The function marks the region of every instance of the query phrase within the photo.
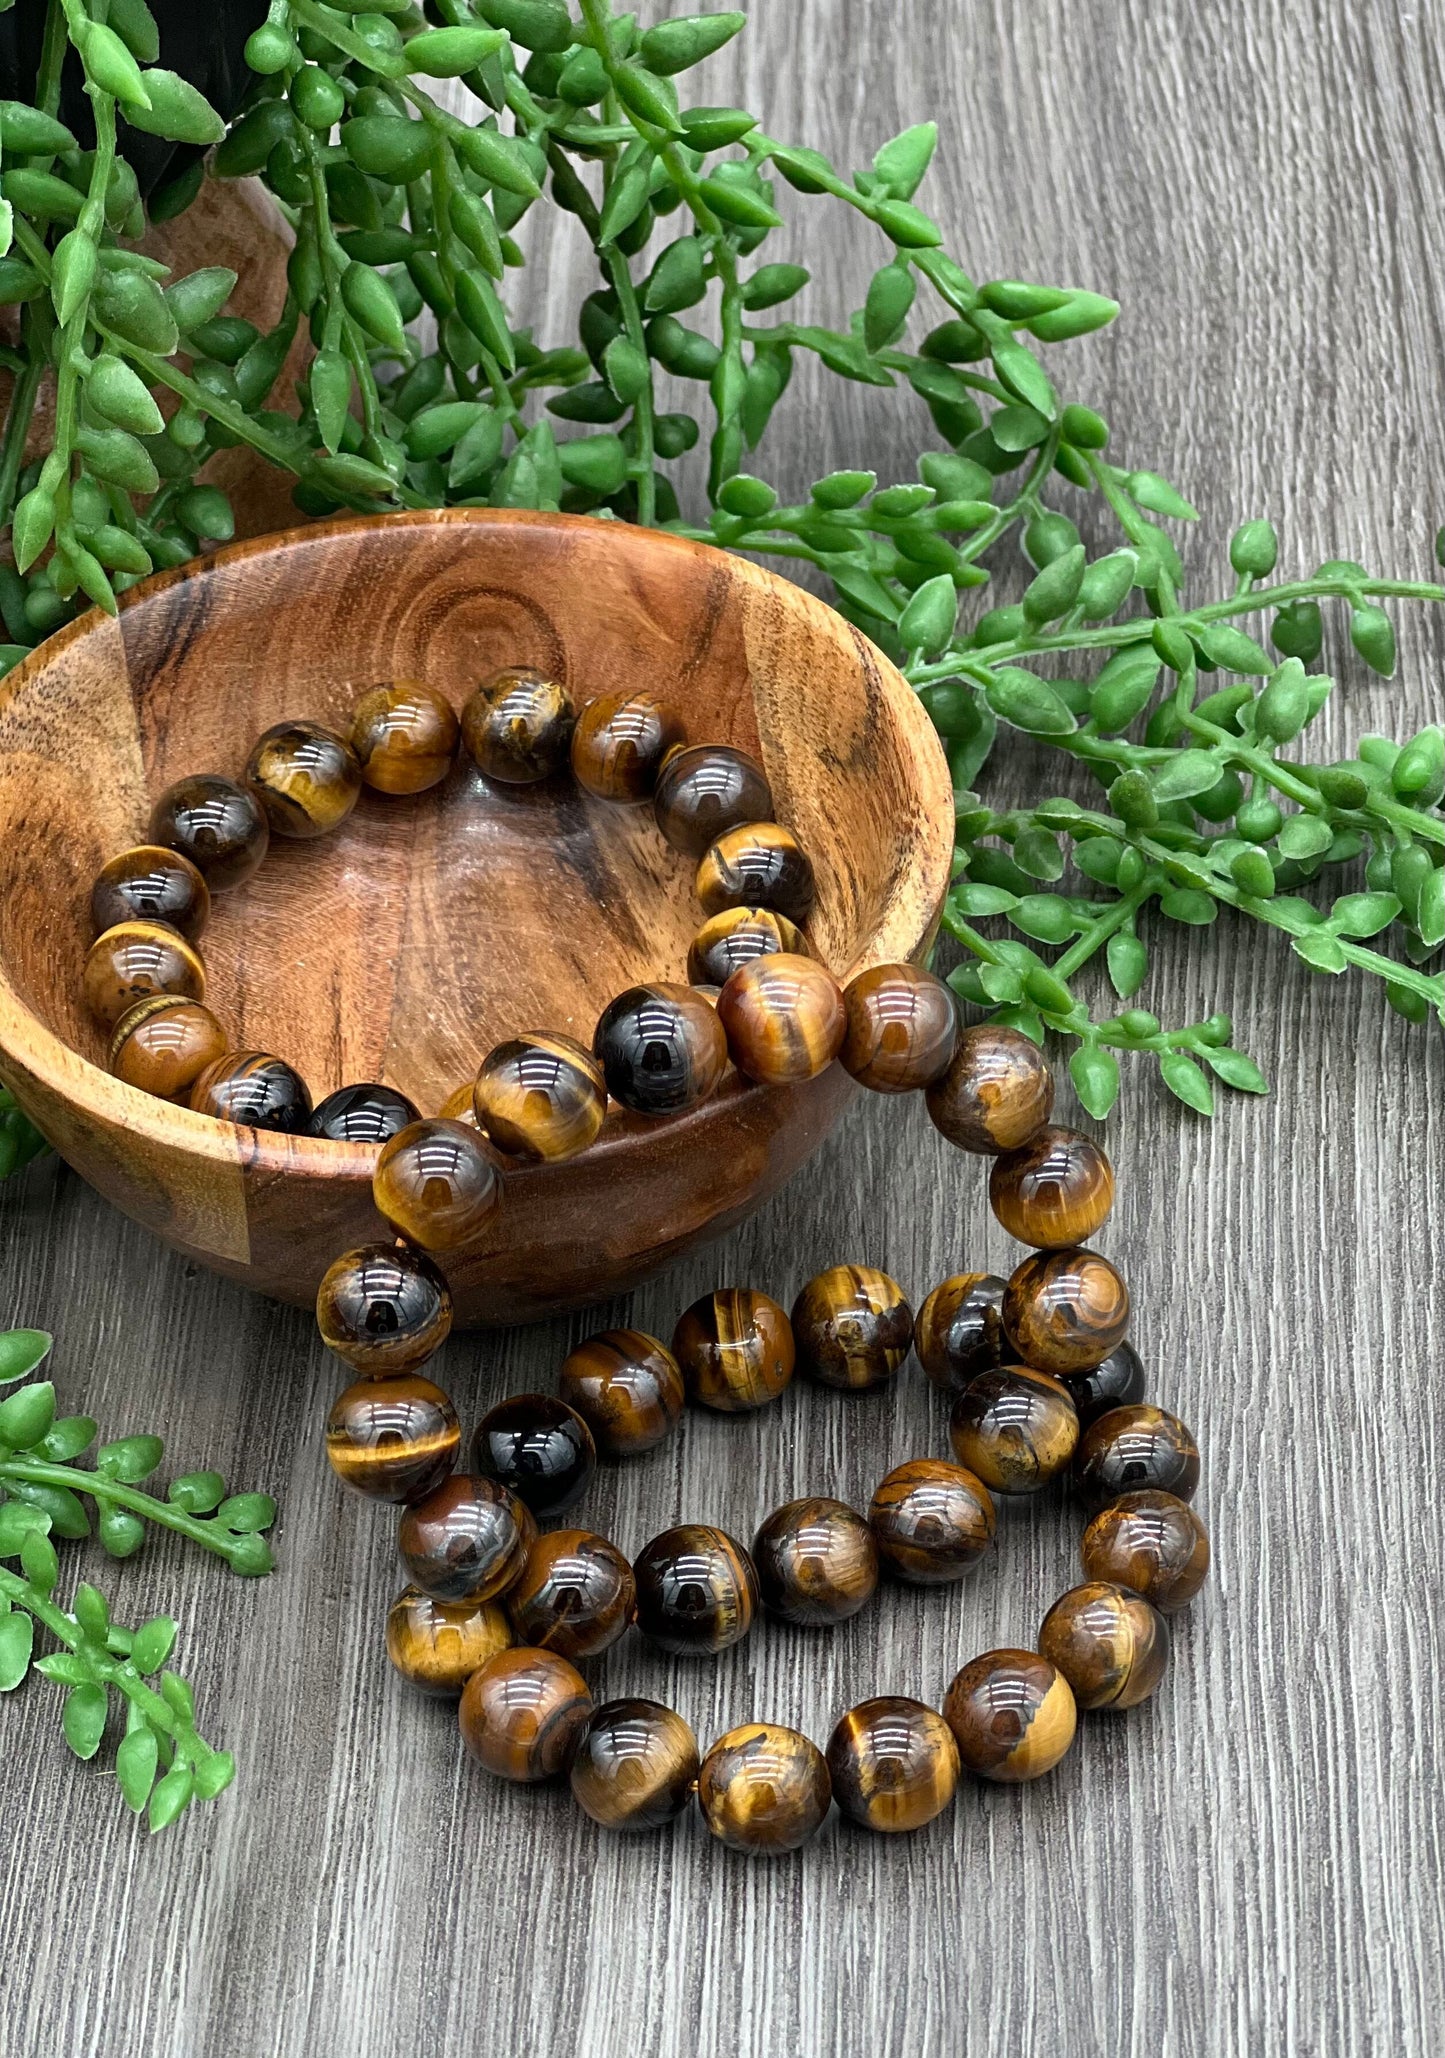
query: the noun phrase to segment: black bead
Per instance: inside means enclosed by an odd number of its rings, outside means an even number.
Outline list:
[[[713,1008],[689,989],[660,984],[632,988],[615,998],[601,1014],[592,1043],[611,1097],[635,1112],[651,1115],[677,1114],[707,1097],[719,1080],[727,1060],[726,1038]]]
[[[477,1427],[473,1444],[473,1472],[504,1484],[539,1517],[551,1516],[574,1503],[585,1491],[596,1465],[596,1451],[592,1433],[578,1413],[552,1395],[526,1394],[510,1398],[491,1410]]]
[[[1063,1377],[1062,1382],[1073,1398],[1081,1423],[1085,1428],[1100,1415],[1116,1407],[1137,1403],[1144,1398],[1146,1387],[1144,1368],[1135,1348],[1126,1339],[1097,1366],[1087,1371]]]
[[[419,1111],[406,1096],[385,1084],[363,1083],[339,1088],[316,1106],[307,1130],[314,1137],[357,1143],[382,1143],[419,1118]]]

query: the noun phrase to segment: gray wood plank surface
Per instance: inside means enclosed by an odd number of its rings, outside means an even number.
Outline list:
[[[1130,1275],[1153,1389],[1198,1429],[1218,1568],[1157,1701],[1124,1719],[1095,1718],[1061,1771],[1034,1791],[964,1789],[952,1815],[896,1844],[832,1825],[795,1861],[753,1866],[713,1846],[695,1822],[652,1842],[607,1841],[556,1791],[506,1791],[462,1760],[451,1711],[414,1700],[387,1667],[379,1627],[397,1578],[387,1516],[341,1495],[322,1461],[320,1425],[337,1377],[304,1315],[255,1301],[167,1256],[51,1161],[0,1192],[4,1316],[54,1327],[61,1394],[117,1427],[168,1427],[176,1466],[211,1460],[280,1496],[282,1570],[252,1586],[158,1546],[107,1576],[122,1608],[174,1605],[209,1731],[237,1750],[243,1775],[225,1802],[155,1842],[131,1824],[105,1775],[58,1748],[54,1692],[36,1686],[0,1711],[0,1928],[5,2052],[397,2058],[469,2049],[588,2054],[1111,2053],[1404,2053],[1434,2048],[1445,1990],[1442,1932],[1442,1537],[1434,1472],[1445,1438],[1440,1291],[1444,1066],[1438,1036],[1407,1030],[1362,985],[1313,979],[1284,951],[1223,923],[1217,936],[1161,938],[1153,1006],[1179,1019],[1225,1005],[1279,1090],[1200,1123],[1141,1080],[1110,1130],[1122,1195],[1105,1243]],[[1265,511],[1282,521],[1287,565],[1341,553],[1424,576],[1441,515],[1444,174],[1439,10],[1323,0],[1258,0],[1250,8],[1055,0],[963,8],[906,0],[757,0],[750,34],[705,74],[705,99],[745,98],[772,129],[863,164],[883,137],[930,112],[943,126],[930,200],[974,275],[1061,278],[1118,295],[1118,328],[1057,356],[1068,393],[1102,406],[1129,456],[1167,471],[1204,510],[1195,586],[1220,574],[1232,522]],[[978,1164],[947,1152],[917,1107],[857,1106],[816,1162],[752,1224],[597,1318],[449,1345],[443,1374],[469,1419],[507,1392],[549,1383],[570,1337],[621,1318],[664,1333],[694,1294],[722,1281],[755,1283],[785,1300],[823,1263],[858,1258],[892,1270],[915,1296],[962,1263],[1009,1266]],[[767,1628],[715,1667],[673,1664],[631,1639],[598,1668],[599,1684],[673,1700],[704,1735],[756,1714],[825,1734],[843,1706],[879,1690],[938,1698],[961,1660],[998,1642],[1031,1642],[1044,1607],[1075,1576],[1076,1515],[1009,1510],[996,1564],[953,1593],[898,1591],[831,1639]],[[798,1389],[760,1418],[696,1418],[657,1462],[601,1475],[586,1514],[628,1548],[685,1514],[749,1535],[765,1509],[803,1489],[865,1499],[888,1464],[944,1445],[944,1412],[914,1364],[890,1394],[858,1400]],[[806,386],[774,475],[788,487],[844,462],[906,477],[928,428],[921,409],[833,381]],[[1441,717],[1445,624],[1404,617],[1400,678],[1384,685],[1341,657],[1332,742]],[[857,304],[869,257],[853,219],[789,201],[819,310]],[[556,318],[582,285],[564,242],[534,304]]]

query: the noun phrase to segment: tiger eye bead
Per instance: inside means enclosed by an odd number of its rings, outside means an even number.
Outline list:
[[[474,1105],[474,1081],[468,1080],[453,1090],[436,1112],[444,1120],[457,1121],[480,1132]]]
[[[960,1772],[958,1749],[948,1725],[936,1711],[915,1700],[897,1695],[869,1699],[846,1712],[834,1729],[826,1754],[833,1795],[843,1813],[862,1826],[883,1833],[913,1832],[934,1819],[954,1800]]]
[[[596,1139],[604,1121],[607,1092],[600,1064],[582,1045],[561,1034],[530,1032],[496,1046],[483,1061],[472,1094],[477,1123],[500,1151],[525,1162],[560,1161],[586,1148]]]
[[[1040,1051],[1029,1038],[1013,1028],[984,1023],[963,1030],[948,1066],[926,1092],[926,1108],[936,1128],[956,1147],[979,1154],[994,1155],[1019,1148],[1047,1121],[1054,1095],[1053,1077]]]
[[[307,1132],[317,1138],[365,1144],[381,1144],[421,1117],[416,1107],[404,1094],[384,1084],[369,1082],[346,1086],[336,1090],[314,1108]]]
[[[636,1589],[632,1567],[611,1541],[583,1530],[565,1529],[546,1533],[531,1547],[523,1573],[504,1601],[518,1643],[548,1649],[573,1660],[594,1656],[618,1640],[629,1626],[635,1609]]]
[[[697,1300],[679,1320],[672,1341],[672,1353],[682,1373],[689,1399],[723,1413],[755,1409],[778,1397],[792,1378],[796,1355],[792,1329],[785,1311],[767,1296],[749,1289],[720,1289]]]
[[[119,923],[131,919],[165,923],[193,942],[201,935],[210,911],[210,893],[203,875],[187,856],[157,844],[143,844],[124,850],[105,864],[92,886],[90,904],[93,929],[97,935]]]
[[[714,1007],[687,986],[659,982],[626,990],[609,1004],[597,1023],[593,1044],[609,1093],[624,1106],[642,1115],[661,1116],[679,1113],[705,1100],[720,1082],[727,1063],[727,1040]]]
[[[1074,1484],[1082,1500],[1094,1512],[1123,1494],[1146,1489],[1165,1491],[1186,1502],[1192,1499],[1199,1483],[1200,1459],[1196,1441],[1185,1424],[1170,1412],[1148,1405],[1120,1406],[1098,1417],[1081,1438],[1075,1458]]]
[[[185,1099],[201,1074],[226,1053],[226,1034],[217,1018],[202,1003],[179,996],[159,994],[143,999],[125,1011],[115,1026],[108,1056],[112,1073],[124,1082],[165,1100]]]
[[[394,1668],[411,1684],[427,1694],[444,1699],[459,1696],[468,1678],[496,1653],[511,1646],[511,1627],[504,1610],[498,1603],[442,1602],[409,1585],[390,1606],[385,1629],[386,1650]]]
[[[1089,1579],[1117,1584],[1140,1594],[1162,1613],[1172,1613],[1186,1606],[1203,1586],[1210,1566],[1210,1546],[1206,1530],[1193,1508],[1173,1494],[1151,1489],[1126,1494],[1095,1515],[1085,1531],[1082,1543],[1082,1560]]]
[[[912,1345],[913,1313],[898,1284],[885,1273],[870,1267],[843,1265],[823,1271],[806,1284],[794,1304],[791,1320],[800,1366],[811,1379],[834,1388],[862,1391],[887,1383],[907,1356]]]
[[[1105,1582],[1091,1582],[1072,1589],[1056,1601],[1045,1617],[1039,1635],[1039,1653],[1058,1668],[1068,1682],[1079,1710],[1126,1709],[1144,1701],[1158,1688],[1167,1667],[1171,1638],[1166,1621],[1142,1595]]]
[[[332,831],[352,812],[362,789],[361,767],[349,743],[329,729],[314,722],[294,720],[267,729],[254,746],[245,771],[246,782],[263,809],[271,834],[299,840],[315,839]]]
[[[217,774],[194,774],[175,783],[156,801],[149,824],[149,841],[180,853],[201,872],[211,893],[245,882],[260,867],[269,846],[269,825],[256,798],[243,787]]]
[[[870,1505],[869,1522],[883,1563],[898,1577],[912,1584],[930,1585],[954,1582],[967,1574],[992,1544],[996,1520],[993,1501],[982,1481],[965,1469],[941,1460],[926,1458],[909,1461],[893,1469],[880,1484]]]
[[[711,984],[721,988],[735,971],[761,957],[781,953],[806,957],[810,947],[802,931],[788,918],[772,909],[741,906],[728,908],[709,918],[698,931],[689,948],[687,967],[689,981],[697,986]]]
[[[781,1085],[809,1080],[824,1071],[838,1054],[847,1024],[842,992],[826,967],[810,957],[781,953],[762,956],[732,972],[718,997],[717,1016],[725,1032],[729,1053],[738,1069],[760,1084]]]
[[[805,924],[814,906],[815,884],[812,863],[791,831],[769,820],[738,825],[722,834],[701,857],[694,889],[706,915],[713,915],[733,906],[770,907],[800,925]]]
[[[1046,1126],[1024,1147],[1000,1157],[992,1169],[989,1186],[990,1204],[1001,1225],[1018,1240],[1041,1249],[1054,1250],[1084,1243],[1105,1222],[1114,1202],[1114,1180],[1110,1160],[1101,1148],[1088,1137],[1063,1128]]]
[[[759,1597],[756,1571],[746,1550],[722,1530],[707,1525],[690,1524],[673,1527],[651,1540],[634,1562],[638,1628],[662,1649],[679,1656],[711,1656],[742,1640],[751,1628]]]
[[[580,711],[571,740],[571,766],[578,783],[604,800],[627,804],[644,802],[652,797],[658,775],[668,753],[687,740],[681,715],[655,695],[642,691],[611,694],[590,702]]]
[[[165,994],[200,1001],[205,996],[205,970],[199,955],[180,933],[164,924],[131,918],[103,932],[91,945],[84,963],[81,988],[90,1014],[106,1028],[113,1028],[136,1003],[152,995]]]
[[[668,755],[657,776],[653,811],[659,829],[669,846],[696,860],[721,836],[734,827],[773,818],[773,799],[763,767],[748,753],[728,745],[706,744],[676,748]]]
[[[378,1212],[395,1232],[422,1250],[455,1251],[478,1240],[502,1203],[502,1185],[497,1169],[477,1131],[457,1122],[433,1118],[417,1121],[395,1134],[382,1149],[372,1177],[373,1200]]]
[[[848,1505],[826,1497],[792,1501],[772,1512],[758,1529],[752,1548],[762,1602],[772,1613],[795,1625],[813,1627],[830,1626],[850,1618],[865,1606],[876,1590],[879,1574],[878,1550],[868,1524]]]
[[[515,1646],[496,1653],[467,1681],[459,1706],[459,1725],[465,1749],[490,1773],[516,1783],[535,1783],[566,1772],[592,1711],[592,1698],[582,1677],[567,1660],[552,1652]]]
[[[459,731],[458,719],[447,697],[421,680],[401,680],[376,686],[361,696],[354,709],[349,741],[361,768],[361,776],[368,787],[391,795],[410,795],[432,788],[447,776],[455,756]]]
[[[372,1499],[402,1503],[423,1499],[451,1473],[460,1448],[461,1428],[449,1396],[429,1381],[412,1373],[388,1379],[359,1381],[339,1395],[328,1416],[325,1433],[327,1458],[343,1483]]]
[[[965,1666],[951,1683],[944,1704],[943,1714],[954,1736],[964,1768],[994,1782],[1019,1783],[1044,1775],[1062,1759],[1074,1739],[1077,1709],[1068,1682],[1056,1666],[1035,1652],[1002,1648],[982,1655]]]
[[[1082,1372],[1061,1376],[1073,1399],[1083,1427],[1087,1428],[1096,1418],[1112,1409],[1142,1401],[1146,1388],[1144,1366],[1132,1345],[1126,1339],[1096,1366]]]
[[[630,1833],[660,1827],[676,1819],[690,1802],[699,1771],[699,1754],[693,1730],[675,1711],[651,1700],[632,1698],[607,1702],[594,1710],[579,1741],[571,1767],[570,1782],[574,1798],[585,1813],[602,1827]]]
[[[1036,1492],[1068,1467],[1079,1441],[1079,1422],[1072,1400],[1059,1380],[1023,1366],[1005,1366],[980,1375],[955,1399],[950,1424],[950,1440],[958,1459],[995,1493],[1020,1494]]]
[[[276,1056],[258,1051],[230,1051],[201,1073],[191,1091],[189,1105],[193,1110],[237,1125],[289,1134],[304,1133],[313,1109],[309,1090],[295,1069]]]
[[[317,1294],[316,1315],[323,1342],[355,1371],[367,1377],[381,1379],[416,1370],[438,1350],[451,1329],[452,1299],[442,1275],[420,1253],[386,1244],[373,1244],[350,1250],[337,1259],[325,1274]]]
[[[1089,1370],[1115,1351],[1124,1339],[1131,1309],[1128,1288],[1108,1260],[1089,1250],[1052,1250],[1033,1254],[1018,1266],[1007,1282],[1003,1306],[1005,1329],[1023,1363],[1059,1378]]]
[[[746,1853],[777,1854],[797,1849],[813,1835],[827,1815],[832,1795],[826,1760],[811,1740],[791,1728],[765,1723],[751,1723],[734,1728],[719,1738],[702,1760],[697,1785],[698,1804],[709,1831],[729,1849]]]
[[[590,1429],[582,1417],[563,1401],[547,1394],[522,1394],[503,1401],[485,1415],[475,1432],[472,1449],[474,1471],[502,1482],[539,1517],[550,1517],[571,1505],[585,1492],[596,1466],[596,1450]]]
[[[537,1541],[537,1526],[529,1511],[505,1487],[490,1479],[454,1474],[403,1512],[398,1537],[400,1557],[412,1582],[435,1599],[483,1601],[499,1597],[521,1577],[530,1546]]]
[[[958,1014],[952,993],[934,974],[906,962],[871,967],[855,977],[844,990],[847,1029],[839,1056],[844,1069],[861,1085],[873,1091],[894,1094],[927,1088],[944,1073],[951,1060],[958,1034]]]
[[[941,1392],[957,1394],[982,1373],[997,1368],[1009,1354],[1001,1313],[1006,1281],[996,1275],[965,1273],[946,1279],[928,1295],[918,1313],[914,1329],[914,1347],[928,1377]]]
[[[617,1458],[640,1454],[663,1442],[680,1421],[686,1401],[682,1373],[674,1357],[659,1340],[636,1330],[611,1330],[584,1340],[565,1359],[559,1377],[560,1396],[581,1416],[591,1430],[598,1450],[605,1456]]]
[[[475,690],[462,709],[461,733],[464,746],[487,779],[506,784],[531,784],[546,779],[567,765],[576,715],[571,697],[564,685],[547,673],[523,667],[506,667],[494,673]]]

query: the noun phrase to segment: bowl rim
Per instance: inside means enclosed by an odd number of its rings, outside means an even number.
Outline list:
[[[952,848],[953,788],[942,744],[914,689],[882,650],[817,596],[751,559],[670,532],[589,516],[519,509],[450,507],[354,514],[248,537],[146,577],[117,597],[119,615],[168,588],[207,578],[218,568],[378,528],[486,527],[493,524],[555,528],[601,528],[627,540],[623,547],[725,560],[731,573],[758,580],[804,617],[840,622],[875,669],[921,779],[917,808],[926,827],[913,866],[896,873],[861,966],[911,958],[934,932],[948,882]],[[258,1129],[206,1115],[132,1087],[73,1049],[20,999],[0,966],[0,1071],[20,1070],[77,1113],[106,1126],[117,1126],[163,1148],[231,1167],[242,1153],[250,1171],[370,1178],[379,1146]],[[0,682],[0,709],[107,620],[100,609],[92,607],[43,641]],[[606,1127],[588,1152],[593,1157],[626,1148],[638,1134],[631,1120]],[[705,1105],[771,1091],[734,1074]]]

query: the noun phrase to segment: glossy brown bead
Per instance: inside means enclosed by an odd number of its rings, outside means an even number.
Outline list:
[[[950,1439],[957,1458],[995,1493],[1024,1494],[1039,1490],[1067,1469],[1079,1442],[1079,1423],[1074,1405],[1062,1383],[1051,1376],[1017,1365],[1001,1367],[979,1376],[955,1399],[950,1424]]]
[[[614,693],[588,703],[579,713],[571,741],[571,765],[578,782],[593,794],[615,803],[634,804],[651,799],[664,758],[687,738],[682,718],[672,707],[648,691]]]
[[[689,981],[696,985],[714,985],[720,989],[737,969],[764,956],[784,953],[795,956],[808,956],[810,947],[802,931],[785,916],[772,909],[741,906],[727,908],[709,918],[698,931],[689,948],[687,967]]]
[[[901,1093],[928,1088],[949,1066],[959,1031],[956,1005],[950,990],[930,972],[907,962],[874,966],[857,975],[844,990],[847,1029],[839,1055],[843,1067],[864,1087],[882,1093]]]
[[[1133,1346],[1125,1339],[1097,1365],[1079,1373],[1062,1376],[1078,1411],[1081,1424],[1085,1428],[1099,1416],[1116,1407],[1130,1405],[1143,1399],[1146,1389],[1144,1366]]]
[[[1054,1093],[1052,1074],[1037,1046],[1019,1030],[985,1022],[963,1030],[948,1066],[926,1092],[926,1106],[934,1125],[956,1147],[979,1154],[994,1155],[1019,1148],[1048,1120]]]
[[[573,1796],[584,1812],[602,1827],[623,1832],[636,1832],[661,1827],[679,1817],[691,1801],[699,1770],[698,1746],[692,1729],[675,1711],[648,1699],[630,1698],[605,1703],[593,1711],[577,1745],[569,1775]]]
[[[605,1117],[607,1093],[602,1069],[593,1054],[569,1037],[548,1032],[529,1032],[498,1045],[483,1059],[472,1097],[478,1124],[501,1152],[525,1162],[559,1161],[575,1155],[595,1141]]]
[[[97,935],[123,921],[139,919],[168,924],[194,943],[202,932],[210,911],[210,893],[203,875],[192,862],[177,851],[155,844],[142,844],[121,852],[107,862],[92,885],[90,906],[93,929]]]
[[[843,1813],[856,1823],[880,1833],[916,1831],[937,1817],[954,1799],[959,1777],[959,1752],[951,1731],[941,1715],[921,1702],[906,1697],[888,1696],[871,1698],[846,1712],[835,1726],[826,1754],[833,1795]]]
[[[1023,1363],[1061,1378],[1091,1369],[1118,1348],[1127,1331],[1131,1302],[1126,1284],[1108,1261],[1092,1251],[1072,1249],[1035,1253],[1018,1266],[1007,1282],[1003,1306],[1005,1330]]]
[[[1161,1614],[1141,1595],[1114,1584],[1093,1581],[1071,1589],[1055,1602],[1045,1617],[1039,1635],[1039,1652],[1064,1674],[1079,1710],[1126,1709],[1144,1701],[1157,1689],[1167,1668],[1171,1634]]]
[[[461,1445],[460,1425],[450,1398],[430,1381],[415,1374],[402,1374],[390,1379],[363,1379],[345,1390],[332,1405],[326,1424],[326,1453],[335,1472],[346,1485],[370,1498],[402,1504],[424,1499],[452,1472]]]
[[[793,1334],[787,1313],[774,1301],[753,1289],[719,1289],[696,1300],[679,1320],[672,1341],[672,1353],[681,1370],[688,1399],[723,1413],[752,1410],[776,1399],[792,1379],[796,1358]]]
[[[700,1766],[697,1789],[699,1808],[710,1832],[729,1849],[750,1854],[777,1854],[797,1849],[818,1830],[831,1804],[831,1787],[826,1761],[815,1745],[798,1731],[770,1723],[751,1723],[729,1730],[709,1749]]]
[[[757,1531],[752,1548],[762,1602],[772,1613],[797,1626],[828,1627],[846,1620],[863,1608],[875,1592],[879,1576],[878,1549],[868,1524],[850,1506],[829,1498],[804,1498],[773,1510]]]
[[[1076,1706],[1067,1681],[1057,1667],[1035,1652],[1001,1648],[974,1659],[957,1674],[947,1692],[943,1712],[956,1741],[962,1765],[977,1776],[1001,1783],[1020,1783],[1051,1771],[1070,1748],[1076,1729]]]
[[[1028,1144],[999,1158],[991,1171],[989,1191],[991,1207],[1002,1226],[1021,1241],[1041,1249],[1054,1250],[1082,1244],[1100,1228],[1113,1207],[1114,1181],[1111,1163],[1101,1147],[1090,1138],[1062,1127],[1045,1127]]]
[[[629,1626],[635,1609],[636,1587],[631,1565],[615,1545],[601,1536],[577,1528],[547,1532],[531,1547],[522,1575],[506,1595],[505,1604],[518,1643],[553,1650],[572,1660],[594,1656],[618,1640]]]
[[[305,1132],[313,1109],[309,1090],[294,1068],[272,1054],[255,1051],[230,1051],[201,1073],[191,1091],[189,1105],[193,1110],[237,1125],[289,1134]]]
[[[858,1391],[878,1387],[892,1378],[911,1350],[913,1331],[913,1312],[896,1281],[872,1267],[840,1265],[818,1274],[804,1286],[792,1308],[791,1321],[800,1367],[810,1379],[835,1388]]]
[[[392,795],[410,795],[432,788],[447,776],[456,752],[459,729],[458,719],[447,697],[423,681],[405,679],[376,686],[362,695],[354,708],[349,740],[360,765],[362,778],[369,788]]]
[[[738,825],[722,834],[701,857],[695,881],[696,894],[706,914],[712,915],[734,906],[769,907],[785,915],[797,925],[805,924],[814,906],[815,884],[812,862],[790,829],[766,820]]]
[[[269,826],[258,801],[247,789],[217,774],[194,774],[175,783],[156,801],[149,824],[149,841],[180,853],[201,872],[211,893],[236,886],[252,876],[264,860],[269,844]]]
[[[588,1424],[601,1455],[616,1458],[633,1456],[656,1447],[676,1428],[685,1408],[685,1387],[681,1370],[670,1351],[657,1339],[639,1331],[612,1329],[584,1340],[564,1359],[559,1378],[559,1394]]]
[[[880,1484],[870,1505],[869,1523],[883,1563],[896,1576],[911,1584],[933,1585],[958,1581],[974,1568],[993,1541],[997,1513],[984,1482],[965,1469],[942,1460],[921,1457],[894,1468]]]
[[[1201,1476],[1198,1444],[1185,1424],[1170,1412],[1145,1404],[1116,1407],[1096,1419],[1081,1438],[1075,1459],[1073,1484],[1088,1508],[1095,1512],[1123,1494],[1151,1488],[1167,1492],[1186,1502],[1193,1498]]]
[[[722,1530],[703,1524],[686,1524],[669,1529],[650,1541],[634,1562],[638,1628],[664,1650],[683,1656],[710,1656],[740,1641],[751,1629],[759,1597],[756,1571],[746,1550]]]
[[[420,1253],[385,1244],[372,1244],[347,1251],[333,1263],[324,1276],[317,1294],[316,1315],[323,1342],[357,1372],[371,1378],[387,1378],[417,1369],[439,1349],[451,1329],[452,1299],[441,1273]]]
[[[111,1039],[109,1058],[111,1072],[124,1082],[165,1100],[185,1099],[202,1073],[225,1054],[227,1037],[218,1019],[202,1003],[181,996],[156,994],[136,1002],[118,1020]]]
[[[995,1274],[963,1273],[944,1280],[926,1297],[914,1324],[914,1347],[929,1379],[941,1392],[959,1394],[975,1377],[998,1366],[1012,1355],[1003,1327],[1002,1306],[1006,1282]]]
[[[734,827],[773,818],[773,799],[763,767],[747,753],[729,745],[702,744],[673,749],[657,774],[653,811],[660,831],[670,847],[697,860],[722,835]]]
[[[535,1783],[567,1772],[594,1705],[584,1679],[567,1660],[552,1652],[516,1646],[496,1653],[466,1682],[459,1707],[459,1725],[465,1749],[490,1773],[516,1783]]]
[[[541,1519],[557,1514],[581,1497],[592,1477],[596,1463],[595,1443],[585,1420],[564,1401],[550,1394],[525,1394],[509,1397],[486,1413],[473,1436],[473,1471],[501,1481]]]
[[[611,1001],[598,1020],[592,1047],[601,1065],[608,1093],[633,1112],[656,1117],[678,1114],[708,1098],[720,1081],[727,1065],[727,1040],[714,1007],[689,987],[666,981],[629,989]]]
[[[475,1081],[468,1080],[453,1090],[436,1112],[441,1119],[460,1122],[480,1132],[480,1126],[477,1120],[474,1103]]]
[[[395,1089],[378,1082],[360,1082],[337,1089],[314,1108],[308,1127],[309,1135],[330,1140],[376,1144],[383,1143],[420,1118],[418,1109],[407,1097]]]
[[[739,1070],[760,1084],[783,1085],[802,1082],[821,1074],[838,1054],[845,1033],[846,1014],[841,990],[828,969],[812,958],[783,952],[761,957],[731,973],[717,1001],[717,1014],[726,1035],[729,1054]]]
[[[442,1699],[460,1696],[468,1678],[496,1653],[511,1646],[512,1632],[506,1613],[498,1603],[445,1602],[428,1595],[410,1585],[393,1602],[387,1616],[385,1639],[388,1656],[400,1675],[423,1692]]]
[[[489,1479],[454,1473],[418,1502],[405,1508],[399,1531],[399,1551],[410,1580],[437,1599],[482,1601],[499,1597],[521,1577],[530,1546],[537,1540],[537,1526],[529,1511],[505,1487]]]
[[[461,735],[465,747],[485,777],[504,784],[534,784],[566,767],[577,713],[567,688],[549,673],[512,665],[496,671],[477,688],[461,710]]]
[[[159,923],[130,918],[102,933],[91,945],[83,965],[82,990],[90,1015],[110,1029],[138,1002],[152,995],[167,994],[198,1001],[204,998],[206,982],[204,966],[197,952],[178,931]]]
[[[378,1157],[372,1180],[373,1201],[384,1221],[411,1244],[430,1252],[454,1251],[478,1242],[502,1204],[502,1185],[498,1170],[477,1131],[455,1121],[430,1118],[409,1125],[389,1140]]]
[[[245,780],[260,804],[272,834],[299,840],[315,839],[335,829],[353,810],[362,788],[361,767],[349,743],[333,731],[315,722],[294,720],[269,728],[256,742],[246,767]]]
[[[1091,1580],[1114,1583],[1139,1593],[1163,1614],[1186,1607],[1203,1586],[1210,1566],[1210,1546],[1206,1530],[1193,1508],[1173,1494],[1150,1489],[1126,1494],[1095,1515],[1085,1531],[1082,1544],[1083,1567]]]

